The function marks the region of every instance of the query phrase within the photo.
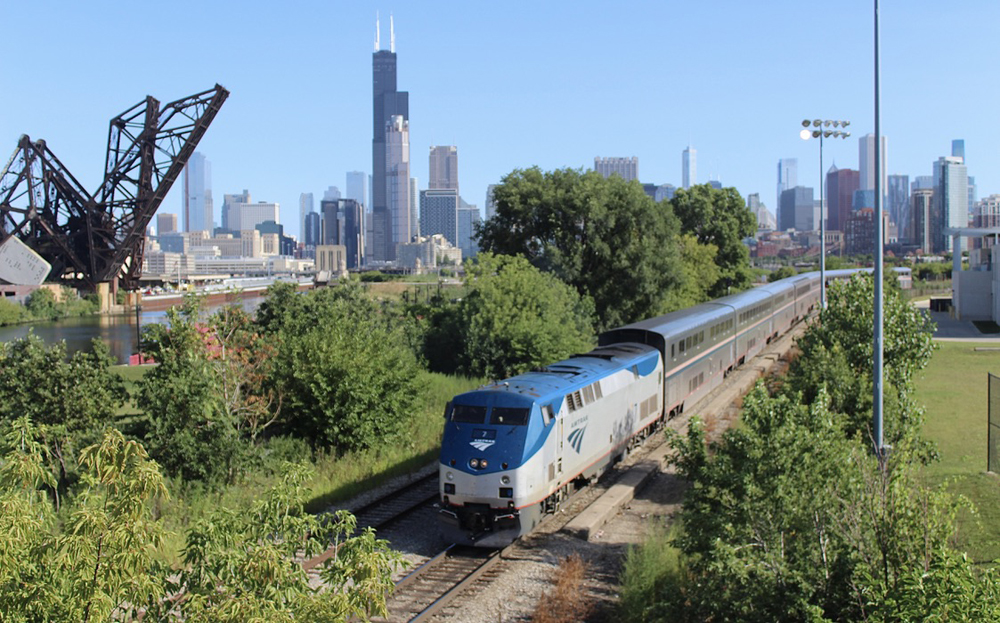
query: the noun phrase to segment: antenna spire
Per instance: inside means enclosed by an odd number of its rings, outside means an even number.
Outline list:
[[[395,40],[394,29],[393,16],[390,12],[390,52],[395,53]]]
[[[377,11],[376,18],[376,27],[374,43],[374,51],[377,52],[380,50],[380,36],[379,15]]]

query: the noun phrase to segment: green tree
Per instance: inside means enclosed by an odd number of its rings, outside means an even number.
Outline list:
[[[686,189],[678,189],[670,203],[676,216],[680,220],[682,232],[694,234],[700,243],[714,245],[717,249],[716,261],[720,270],[720,276],[709,289],[710,297],[717,297],[747,289],[752,285],[752,274],[749,263],[749,249],[742,241],[756,232],[756,219],[735,188],[716,189],[707,183]]]
[[[291,431],[321,447],[350,450],[379,445],[400,432],[412,411],[418,391],[415,382],[418,367],[412,344],[413,340],[403,319],[369,299],[358,282],[348,282],[333,288],[324,288],[287,299],[281,311],[275,305],[269,313],[281,320],[269,326],[279,327],[273,337],[278,343],[273,379],[282,393],[287,416],[285,420]]]
[[[181,310],[172,309],[168,313],[168,325],[154,324],[144,327],[142,350],[158,362],[140,381],[136,402],[147,418],[144,443],[150,453],[172,476],[215,483],[230,482],[236,478],[251,449],[241,437],[236,418],[224,408],[222,381],[210,351],[211,329],[198,321],[198,303],[191,303]]]
[[[475,377],[506,378],[589,349],[592,344],[589,302],[582,300],[573,289],[550,274],[541,272],[521,257],[485,255],[480,253],[477,264],[467,267],[466,284],[468,293],[454,309],[444,312],[444,320],[427,333],[428,349],[439,352],[430,360],[450,358],[458,372]],[[448,334],[456,336],[454,340],[448,340]]]
[[[139,443],[125,440],[119,431],[109,430],[101,442],[80,452],[81,475],[78,497],[64,522],[57,522],[49,501],[38,495],[38,486],[51,482],[42,465],[44,448],[32,440],[39,434],[27,418],[20,418],[8,432],[0,473],[0,496],[4,510],[0,517],[0,606],[6,621],[56,621],[123,620],[137,615],[142,605],[157,602],[163,595],[162,573],[166,572],[154,562],[153,551],[162,542],[162,527],[152,516],[152,500],[167,494],[157,466],[149,460]]]
[[[4,298],[0,298],[0,326],[12,325],[24,322],[26,314],[26,309],[21,305]]]
[[[50,289],[42,287],[31,293],[26,300],[25,307],[34,320],[55,320],[59,315],[58,305],[54,294]]]
[[[822,387],[833,397],[833,409],[848,414],[853,420],[849,433],[860,432],[866,435],[871,415],[871,377],[873,354],[874,279],[871,274],[857,273],[849,279],[830,284],[827,294],[828,308],[820,312],[820,321],[809,328],[798,343],[803,355],[791,365],[788,377],[788,388],[800,392],[808,404]],[[933,351],[933,322],[905,300],[890,278],[883,289],[883,368],[887,409],[891,408],[895,417],[887,418],[887,438],[891,441],[916,431],[920,425],[922,410],[912,402],[912,379],[914,374],[926,365]]]
[[[499,255],[521,255],[536,267],[552,273],[575,288],[582,297],[590,297],[595,303],[596,327],[601,330],[650,317],[663,310],[665,293],[678,285],[681,260],[677,243],[678,223],[667,204],[655,205],[637,182],[627,182],[616,176],[606,179],[598,173],[567,169],[545,172],[536,167],[509,173],[494,190],[496,214],[477,231],[481,250]]]
[[[93,340],[90,352],[79,352],[67,359],[65,341],[47,348],[41,339],[30,332],[26,338],[0,344],[0,421],[10,422],[21,417],[29,417],[39,428],[39,432],[48,450],[47,460],[59,486],[54,490],[57,504],[73,477],[76,450],[98,439],[101,429],[110,424],[128,396],[123,380],[110,368],[115,362],[105,342]]]
[[[162,543],[163,527],[154,515],[155,501],[168,495],[157,465],[150,461],[139,444],[110,429],[101,442],[81,452],[81,479],[73,507],[59,521],[50,500],[38,490],[53,478],[44,467],[45,447],[35,441],[39,433],[26,417],[12,424],[0,444],[0,606],[4,621],[41,623],[124,620],[213,622],[290,621],[338,622],[386,614],[386,598],[393,588],[391,575],[403,561],[368,529],[355,536],[356,522],[346,511],[329,518],[304,513],[303,505],[309,494],[305,484],[312,476],[307,467],[285,464],[279,483],[244,511],[220,509],[193,524],[187,535],[183,569],[171,569],[155,561],[154,550]],[[333,544],[336,554],[319,567],[326,586],[314,590],[296,556],[312,556]]]
[[[798,271],[792,266],[782,266],[768,275],[768,282],[773,282],[797,275]]]
[[[678,287],[668,291],[663,311],[667,312],[686,308],[710,300],[710,290],[719,279],[720,269],[716,263],[717,248],[712,244],[701,244],[694,235],[685,233],[678,238],[682,258],[680,279]]]

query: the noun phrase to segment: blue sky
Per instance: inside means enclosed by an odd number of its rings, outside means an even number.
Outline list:
[[[218,209],[223,194],[249,189],[254,200],[279,201],[288,232],[298,235],[298,194],[312,191],[318,199],[330,184],[344,190],[347,170],[371,171],[371,67],[376,11],[381,15],[383,48],[388,46],[389,13],[394,14],[400,90],[410,91],[411,170],[425,188],[430,145],[458,145],[461,192],[466,200],[483,207],[486,186],[516,168],[591,167],[595,156],[638,156],[642,181],[680,185],[682,150],[690,143],[698,152],[698,182],[716,179],[745,195],[754,192],[774,211],[777,159],[791,156],[799,159],[799,184],[813,186],[818,182],[818,145],[798,138],[802,118],[850,118],[852,138],[824,143],[824,166],[857,167],[859,136],[874,130],[872,1],[808,2],[803,0],[667,2],[404,2],[171,2],[73,2],[0,0],[0,55],[0,159],[4,164],[22,132],[42,139],[87,188],[96,188],[102,175],[108,120],[150,94],[164,103],[221,84],[232,92],[198,149],[213,163],[212,187]],[[952,138],[965,138],[969,173],[976,177],[979,197],[1000,191],[997,59],[992,29],[1000,20],[1000,3],[988,0],[943,3],[924,0],[882,0],[882,133],[888,137],[888,172],[929,176],[933,160],[949,153]],[[179,182],[164,201],[161,211],[180,212]]]

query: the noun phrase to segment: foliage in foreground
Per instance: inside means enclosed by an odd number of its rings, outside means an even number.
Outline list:
[[[6,622],[60,622],[132,620],[143,611],[145,621],[339,621],[385,613],[385,597],[392,590],[391,576],[401,559],[369,530],[354,537],[355,519],[345,512],[328,521],[302,512],[308,492],[303,485],[309,474],[305,468],[289,466],[282,481],[245,512],[221,509],[196,524],[188,533],[184,567],[177,571],[155,562],[153,552],[163,538],[162,522],[153,515],[154,502],[168,494],[157,465],[149,460],[142,446],[111,429],[100,443],[81,452],[81,490],[63,522],[58,520],[50,500],[39,488],[53,481],[44,464],[45,448],[35,440],[39,431],[24,417],[7,428],[0,467],[0,607]],[[339,546],[336,554],[320,571],[328,585],[321,590],[311,589],[302,567],[292,559],[296,553],[315,554],[332,542]]]
[[[76,459],[79,449],[97,440],[101,429],[110,423],[128,397],[122,378],[111,369],[115,362],[106,345],[101,340],[94,340],[90,353],[78,352],[67,360],[65,341],[47,348],[41,338],[31,333],[25,338],[0,344],[0,423],[8,424],[21,417],[29,417],[39,428],[39,435],[45,447],[46,468],[53,477],[52,491],[58,504],[75,478]]]

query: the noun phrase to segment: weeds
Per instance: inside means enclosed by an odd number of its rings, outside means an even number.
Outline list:
[[[535,623],[572,623],[584,620],[592,608],[592,602],[586,593],[584,582],[587,574],[588,566],[578,554],[572,554],[563,560],[555,571],[554,586],[548,591],[544,592],[539,600],[532,618]]]

